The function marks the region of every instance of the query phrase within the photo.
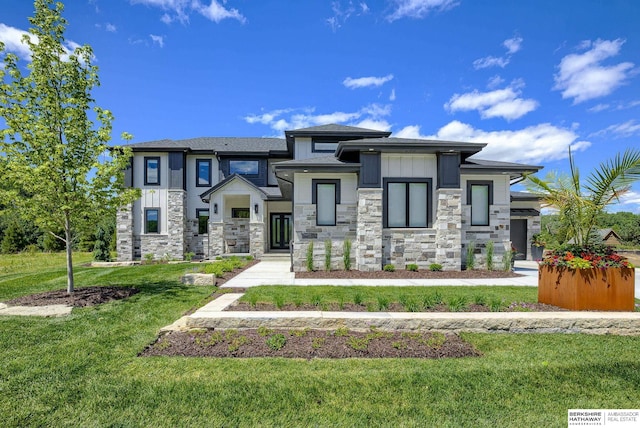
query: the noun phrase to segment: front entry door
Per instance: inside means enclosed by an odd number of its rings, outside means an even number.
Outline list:
[[[510,229],[512,244],[516,249],[516,253],[515,260],[522,260],[526,259],[527,255],[527,219],[512,219],[510,223]]]
[[[271,241],[270,249],[289,249],[289,243],[291,239],[292,231],[292,215],[289,213],[271,213],[271,222],[270,224],[271,228],[270,234],[271,236],[270,243]]]

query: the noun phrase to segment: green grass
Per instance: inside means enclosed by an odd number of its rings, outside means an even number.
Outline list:
[[[321,296],[323,303],[327,304],[343,302],[353,302],[364,306],[371,305],[377,308],[381,306],[380,301],[386,302],[386,306],[391,303],[400,303],[406,306],[410,306],[413,311],[422,309],[426,302],[431,306],[442,301],[447,303],[456,302],[456,309],[462,305],[457,304],[461,302],[475,302],[481,295],[485,302],[494,299],[503,299],[508,304],[512,302],[537,302],[537,287],[505,286],[465,286],[447,287],[443,286],[425,287],[375,287],[353,286],[347,287],[337,286],[260,286],[249,288],[240,300],[245,302],[272,303],[276,298],[284,304],[298,302],[305,304],[312,304]]]
[[[126,300],[91,308],[76,309],[67,318],[0,317],[0,411],[3,426],[163,427],[188,426],[437,426],[441,427],[526,426],[565,427],[568,408],[636,408],[640,399],[640,362],[637,357],[640,341],[638,337],[567,335],[469,334],[463,336],[484,353],[484,357],[443,360],[392,359],[364,360],[219,359],[167,357],[140,358],[135,355],[156,338],[159,329],[180,317],[184,312],[206,299],[214,287],[186,287],[176,281],[186,268],[182,265],[156,265],[119,268],[77,268],[79,285],[121,284],[138,287],[141,292]],[[60,266],[43,267],[30,269],[19,282],[15,273],[0,275],[0,300],[38,290],[64,288],[64,269]],[[402,288],[409,298],[416,298],[411,290]],[[445,288],[440,291],[444,300],[450,297]],[[363,298],[369,299],[368,290],[362,289]]]

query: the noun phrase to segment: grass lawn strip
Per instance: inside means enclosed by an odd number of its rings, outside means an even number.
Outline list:
[[[155,340],[160,328],[178,319],[187,309],[199,306],[212,292],[214,287],[189,287],[178,283],[185,267],[177,264],[120,268],[92,269],[78,276],[79,285],[117,285],[137,288],[140,292],[130,298],[93,307],[77,308],[68,318],[0,318],[0,411],[3,426],[145,426],[164,427],[187,426],[470,426],[479,427],[566,426],[567,408],[636,408],[640,399],[640,362],[637,357],[640,337],[551,334],[460,334],[484,356],[450,359],[310,359],[261,358],[248,359],[216,358],[137,357],[138,353]],[[28,261],[36,267],[0,275],[0,302],[29,293],[65,288],[64,258],[58,266],[45,266],[35,258]],[[35,279],[47,277],[46,283]]]

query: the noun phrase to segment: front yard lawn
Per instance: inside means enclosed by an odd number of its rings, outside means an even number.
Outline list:
[[[185,272],[185,265],[154,265],[116,268],[77,268],[77,286],[102,285],[132,286],[141,291],[127,299],[92,307],[74,309],[72,315],[64,318],[0,317],[0,411],[3,426],[322,426],[566,426],[568,408],[637,408],[640,401],[640,362],[637,357],[640,337],[568,335],[463,334],[482,353],[482,357],[437,360],[403,359],[294,360],[277,358],[227,359],[164,357],[143,358],[136,356],[157,337],[157,331],[209,297],[214,287],[191,287],[179,284],[179,276]],[[37,267],[28,272],[0,272],[0,301],[35,292],[65,288],[65,273],[63,264]]]

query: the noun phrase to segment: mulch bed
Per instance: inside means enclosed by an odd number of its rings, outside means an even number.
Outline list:
[[[349,271],[339,270],[329,271],[295,272],[295,278],[324,279],[466,279],[499,278],[506,278],[521,277],[521,275],[511,271],[463,270],[465,271],[434,271],[422,270],[418,271],[398,270],[391,272],[383,271],[367,272],[351,270]]]
[[[138,356],[167,356],[245,358],[257,357],[314,358],[456,358],[482,355],[473,346],[454,333],[410,332],[384,332],[375,330],[367,333],[350,331],[300,330],[271,330],[266,332],[258,329],[238,330],[218,330],[202,329],[189,332],[170,332],[159,337],[157,341],[142,351]],[[283,335],[286,342],[279,351],[273,349],[266,344],[273,336],[279,334]]]
[[[139,292],[137,289],[128,287],[99,286],[74,289],[74,293],[70,294],[65,290],[58,290],[40,293],[24,296],[7,301],[6,303],[11,306],[35,306],[58,305],[64,305],[76,307],[83,307],[96,305],[127,298]]]
[[[224,309],[227,311],[321,311],[344,312],[376,312],[380,311],[377,305],[372,307],[366,305],[350,303],[344,303],[341,305],[337,303],[315,305],[307,303],[299,305],[289,303],[282,305],[279,309],[275,304],[269,303],[256,303],[254,306],[247,302],[238,302]],[[567,311],[565,309],[550,305],[541,303],[526,303],[515,303],[507,307],[501,308],[501,312],[550,312]],[[470,304],[458,312],[491,312],[491,308],[486,305]],[[448,305],[440,304],[430,308],[421,308],[418,312],[451,312]],[[386,312],[407,312],[407,310],[402,304],[396,303],[390,303],[388,307],[381,311]]]

